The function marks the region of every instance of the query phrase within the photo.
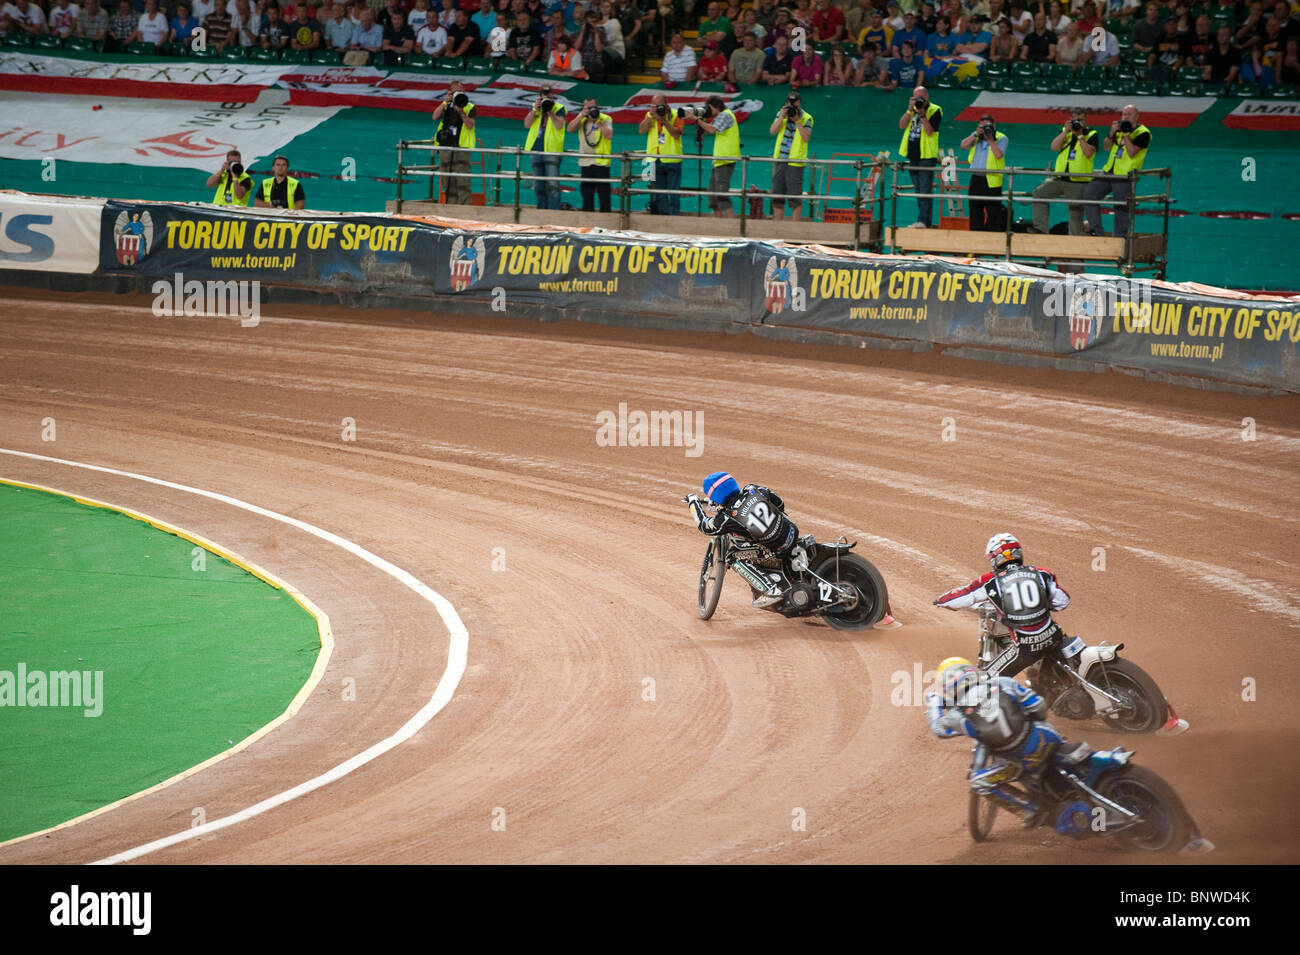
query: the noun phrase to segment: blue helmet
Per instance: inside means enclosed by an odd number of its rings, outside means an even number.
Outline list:
[[[740,491],[739,483],[727,472],[720,471],[711,473],[704,478],[702,485],[705,495],[713,504],[721,506],[730,497]]]

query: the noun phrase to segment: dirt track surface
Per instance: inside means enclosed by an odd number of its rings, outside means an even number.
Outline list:
[[[1177,789],[1218,849],[1208,862],[1300,862],[1293,813],[1300,772],[1300,729],[1296,728],[1300,411],[1297,399],[1208,394],[1111,375],[1063,374],[923,355],[787,346],[738,338],[426,317],[275,307],[255,330],[218,320],[153,318],[145,300],[83,295],[54,301],[9,288],[0,304],[0,446],[113,467],[217,491],[302,519],[353,540],[419,577],[454,602],[470,632],[468,668],[451,703],[412,740],[340,781],[235,827],[145,857],[144,862],[1135,862],[1103,844],[1070,845],[1044,829],[1027,835],[1004,817],[991,843],[975,847],[965,830],[967,744],[933,739],[918,706],[896,706],[900,675],[974,649],[975,617],[931,607],[933,596],[980,573],[983,543],[995,530],[1019,533],[1031,561],[1054,570],[1075,601],[1059,618],[1068,631],[1118,643],[1155,677],[1193,729],[1177,739],[1127,738],[1058,720],[1063,732],[1097,746],[1125,742]],[[142,510],[222,543],[303,590],[331,616],[337,647],[324,679],[298,716],[252,747],[189,779],[77,826],[0,850],[0,862],[87,862],[189,828],[196,806],[212,821],[319,774],[396,730],[428,700],[447,662],[448,633],[427,602],[340,549],[225,505],[111,476],[0,455],[0,477],[36,482]],[[803,532],[850,536],[885,575],[901,630],[849,633],[751,610],[741,582],[730,576],[714,620],[695,619],[695,583],[704,544],[678,499],[717,468],[778,489]],[[623,403],[633,410],[704,410],[704,455],[689,458],[682,448],[598,447],[595,415]],[[40,441],[44,417],[57,419],[57,442]],[[341,441],[343,418],[356,419],[356,442]],[[1244,417],[1256,419],[1257,441],[1241,440]],[[806,811],[807,831],[791,830],[795,808]],[[1244,679],[1256,681],[1257,701],[1242,700]],[[344,679],[355,679],[356,702],[342,700]],[[505,809],[506,831],[491,829],[495,808]],[[942,441],[944,418],[954,419],[956,441]],[[505,571],[493,571],[494,548],[504,548]]]

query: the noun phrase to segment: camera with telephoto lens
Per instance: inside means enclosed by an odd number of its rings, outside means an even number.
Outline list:
[[[788,117],[797,118],[802,112],[799,101],[796,97],[792,96],[788,98],[785,110]]]
[[[237,179],[242,177],[245,168],[242,163],[234,163],[230,165],[229,170],[233,177]]]
[[[1129,133],[1133,130],[1133,124],[1126,119],[1120,122],[1120,132]]]
[[[548,98],[542,100],[540,107],[543,113],[550,113],[555,105],[555,100]]]
[[[661,118],[667,116],[668,111],[668,107],[664,104],[660,104],[655,107],[655,111],[657,115]]]
[[[599,120],[600,114],[600,108],[597,106],[590,106],[586,112],[588,117],[594,121]]]
[[[467,94],[463,92],[458,92],[454,97],[452,101],[453,105],[458,109],[462,110],[467,106],[469,102]]]
[[[1069,125],[1071,130],[1075,133],[1081,132],[1083,128],[1082,122],[1077,119],[1072,119]]]
[[[994,132],[994,124],[988,121],[981,121],[978,128],[980,136],[987,137]]]

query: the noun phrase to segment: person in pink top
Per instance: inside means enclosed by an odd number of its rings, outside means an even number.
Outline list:
[[[800,55],[794,59],[791,78],[791,84],[793,88],[804,86],[815,86],[821,84],[824,70],[824,64],[820,56],[816,54],[811,44],[805,46]]]

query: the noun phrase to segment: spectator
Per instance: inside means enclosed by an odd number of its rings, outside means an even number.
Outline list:
[[[1232,33],[1229,27],[1221,26],[1217,31],[1215,44],[1206,56],[1206,65],[1202,74],[1203,81],[1227,84],[1235,83],[1239,76],[1242,58],[1240,53],[1232,42]]]
[[[439,173],[447,177],[443,188],[445,201],[451,204],[469,205],[471,201],[469,151],[476,145],[475,129],[477,109],[470,101],[461,80],[453,79],[431,117],[436,124],[434,140],[439,147]]]
[[[335,2],[331,8],[331,15],[324,25],[326,46],[332,50],[342,52],[349,48],[355,28],[347,16],[345,5],[341,2]]]
[[[712,40],[706,40],[704,44],[704,53],[697,66],[697,79],[701,82],[711,83],[725,81],[729,66],[727,58],[722,54],[717,42]]]
[[[1300,20],[1293,16],[1293,11],[1287,0],[1277,0],[1273,7],[1273,19],[1278,20],[1279,33],[1285,40],[1300,39]]]
[[[319,21],[311,15],[311,8],[304,4],[295,4],[294,11],[294,18],[285,24],[289,34],[289,48],[295,51],[308,51],[319,49],[321,45],[323,28]]]
[[[1253,0],[1249,6],[1249,11],[1245,20],[1241,22],[1234,36],[1234,41],[1243,52],[1257,45],[1262,37],[1263,15],[1263,3],[1258,0]]]
[[[805,45],[800,54],[795,57],[792,65],[791,84],[792,89],[796,89],[806,86],[816,86],[821,82],[824,66],[822,59],[815,51],[815,47],[810,43]]]
[[[1148,2],[1145,9],[1144,19],[1134,24],[1130,36],[1132,47],[1136,50],[1151,53],[1163,35],[1163,25],[1160,18],[1159,5],[1154,2]]]
[[[1049,14],[1047,20],[1047,27],[1060,38],[1065,29],[1072,21],[1065,15],[1063,5],[1057,0],[1052,0],[1049,9]]]
[[[1089,62],[1091,58],[1087,39],[1079,34],[1077,24],[1071,23],[1066,28],[1064,35],[1059,38],[1056,44],[1056,62],[1077,68]]]
[[[252,7],[249,0],[235,0],[235,8],[231,15],[231,27],[232,33],[241,47],[250,47],[259,45],[259,38],[263,21],[261,14]],[[349,29],[349,43],[352,29],[350,24]]]
[[[76,5],[70,4],[68,0],[54,0],[54,4],[50,6],[47,19],[47,27],[49,34],[65,39],[75,34],[77,21],[80,10]]]
[[[191,14],[198,23],[202,24],[206,17],[212,13],[215,8],[214,0],[191,0]]]
[[[584,68],[581,54],[572,45],[572,40],[566,34],[557,38],[556,44],[548,62],[547,74],[577,79],[586,79],[587,75]]]
[[[902,46],[904,42],[911,41],[914,52],[925,50],[926,34],[916,26],[916,13],[909,11],[903,15],[903,28],[894,32],[892,42],[891,54],[896,57],[901,55]]]
[[[846,20],[843,12],[829,0],[815,0],[815,7],[812,19],[814,34],[818,42],[838,42],[846,37]]]
[[[859,45],[866,42],[873,42],[879,51],[887,51],[891,48],[893,41],[893,29],[884,24],[880,10],[874,9],[869,13],[869,25],[861,31],[857,38]]]
[[[109,27],[109,15],[100,7],[99,0],[86,0],[84,7],[78,17],[76,31],[78,37],[89,39],[94,43],[96,49],[103,49],[104,43],[108,35]]]
[[[47,29],[47,24],[45,14],[42,8],[38,5],[25,0],[16,0],[5,8],[9,15],[11,24],[20,31],[30,36],[43,35]]]
[[[607,69],[614,72],[621,72],[626,60],[626,44],[621,23],[616,17],[612,0],[601,0],[597,24],[603,32],[603,43]]]
[[[574,44],[575,51],[580,57],[585,69],[587,78],[594,82],[604,82],[605,74],[604,52],[605,32],[598,26],[599,16],[596,12],[589,10],[584,14],[582,27]]]
[[[1083,47],[1085,54],[1090,54],[1089,62],[1093,65],[1111,67],[1116,65],[1119,61],[1119,46],[1117,36],[1103,28],[1099,36],[1096,32],[1083,38]],[[1070,26],[1078,30],[1078,25],[1071,22]]]
[[[778,6],[776,0],[758,0],[755,12],[758,24],[762,26],[765,31],[770,31],[774,24]]]
[[[290,33],[289,29],[282,19],[280,9],[276,3],[270,2],[265,7],[263,13],[264,18],[259,33],[259,42],[262,48],[278,50],[284,49],[289,41]],[[382,31],[376,26],[376,30],[382,35]]]
[[[1008,17],[1012,26],[1012,31],[1019,43],[1023,44],[1026,37],[1034,28],[1036,18],[1026,8],[1026,0],[1010,0]],[[1044,15],[1044,25],[1047,20]]]
[[[1033,29],[1026,34],[1020,49],[1020,60],[1031,62],[1057,62],[1058,46],[1056,35],[1046,28],[1046,15],[1040,11],[1033,16]],[[1077,56],[1082,56],[1082,42],[1078,43]]]
[[[607,213],[611,211],[610,159],[613,130],[611,117],[601,111],[594,96],[584,99],[583,108],[568,120],[567,130],[578,134],[579,150],[578,162],[582,179],[580,186],[582,198],[582,212],[596,212],[595,201],[599,198],[600,212]]]
[[[470,20],[478,29],[479,37],[486,39],[497,25],[495,9],[491,0],[480,0],[477,4],[477,11],[471,15]]]
[[[507,57],[522,63],[526,67],[537,61],[542,56],[543,42],[540,32],[532,22],[530,15],[526,12],[522,12],[517,15],[515,28],[511,31]]]
[[[790,11],[790,16],[794,27],[802,28],[805,32],[805,39],[809,36],[812,29],[812,11],[810,0],[795,0],[794,6]],[[793,41],[793,32],[791,37]]]
[[[722,97],[715,94],[708,98],[703,115],[696,119],[700,130],[714,136],[712,172],[709,187],[709,193],[726,193],[730,191],[735,165],[741,154],[738,122],[733,112],[728,109]],[[734,208],[729,195],[709,195],[708,204],[713,211],[715,218],[728,218],[734,216]]]
[[[885,88],[891,91],[900,88],[913,89],[924,80],[925,66],[921,58],[915,55],[915,49],[911,40],[903,40],[901,55],[891,60],[886,71],[881,74],[885,84]]]
[[[698,36],[701,42],[712,40],[719,44],[723,42],[728,34],[732,32],[732,23],[723,13],[719,3],[715,0],[711,0],[707,7],[707,17],[700,20],[698,28]]]
[[[1206,59],[1215,42],[1214,36],[1208,16],[1200,15],[1195,19],[1195,33],[1189,38],[1187,50],[1187,60],[1183,66],[1195,66],[1203,68],[1206,64]]]
[[[1057,153],[1054,166],[1057,176],[1046,180],[1033,190],[1034,199],[1068,199],[1069,234],[1077,236],[1083,234],[1084,206],[1080,204],[1094,168],[1094,158],[1098,149],[1099,133],[1088,126],[1086,110],[1077,106],[1070,111],[1070,120],[1052,140],[1051,149]],[[1031,233],[1048,233],[1052,207],[1047,202],[1033,204]]]
[[[983,15],[977,13],[970,16],[970,28],[956,38],[955,52],[959,55],[968,55],[987,56],[992,40],[992,36],[985,28],[985,19]]]
[[[678,215],[680,210],[681,160],[681,139],[684,123],[678,111],[669,106],[663,92],[655,92],[652,98],[652,104],[639,123],[637,130],[647,136],[645,154],[655,157],[655,189],[663,191],[654,193],[649,211],[669,215]],[[681,39],[678,33],[673,39]]]
[[[537,208],[559,210],[561,201],[561,187],[556,178],[559,174],[561,154],[564,150],[566,109],[557,99],[555,86],[549,82],[539,86],[538,95],[522,122],[528,130],[524,150],[531,153]],[[579,54],[567,50],[568,36],[560,38],[553,56],[564,50],[575,58]]]
[[[829,86],[848,87],[856,85],[856,72],[853,66],[852,59],[845,53],[844,44],[837,43],[832,46],[830,58],[826,61],[823,79],[823,85]]]
[[[928,37],[937,31],[938,22],[940,18],[937,12],[936,4],[927,0],[922,5],[918,21],[918,26],[925,32]]]
[[[199,21],[193,17],[188,3],[181,2],[176,6],[177,15],[171,19],[168,37],[168,41],[172,43],[179,43],[188,48],[194,31],[200,27]]]
[[[731,54],[729,61],[728,81],[731,86],[751,85],[757,83],[761,80],[766,57],[762,51],[758,49],[755,35],[750,31],[743,35],[742,46]]]
[[[1100,22],[1097,15],[1096,7],[1092,0],[1088,0],[1081,8],[1075,20],[1081,34],[1087,36],[1091,34],[1094,29]]]
[[[550,58],[554,51],[559,38],[569,36],[565,26],[562,9],[556,8],[544,13],[544,20],[541,30],[544,45],[543,56],[549,62]]]
[[[802,109],[799,93],[792,91],[787,98],[787,102],[768,129],[776,138],[772,159],[782,160],[773,165],[772,191],[772,212],[776,219],[783,220],[786,206],[791,207],[793,219],[801,219],[804,167],[813,125],[813,117]]]
[[[889,0],[886,13],[884,17],[884,23],[896,34],[905,27],[904,20],[900,10],[899,4],[893,0]],[[895,39],[891,39],[891,47],[899,42]]]
[[[1280,24],[1276,18],[1269,18],[1264,25],[1264,35],[1257,44],[1252,47],[1243,59],[1240,75],[1244,82],[1255,83],[1264,89],[1271,88],[1282,65],[1285,54],[1285,41],[1280,32]]]
[[[969,150],[968,161],[972,175],[968,188],[969,230],[998,232],[1006,229],[1005,208],[1001,202],[1003,175],[998,171],[1005,168],[1005,155],[1009,145],[1008,136],[997,131],[993,115],[986,113],[981,116],[976,129],[961,141],[961,148]]]
[[[109,27],[109,37],[105,47],[123,51],[132,41],[138,25],[139,16],[135,13],[131,5],[131,0],[119,0],[117,13],[110,18]]]
[[[1019,52],[1019,44],[1013,33],[1010,20],[1004,17],[997,24],[997,34],[990,43],[989,52],[989,59],[995,62],[1004,62],[1017,60]]]
[[[502,60],[506,58],[510,47],[509,40],[511,32],[509,25],[509,17],[507,13],[498,11],[495,15],[495,24],[486,36],[485,47],[490,59],[497,60]]]
[[[399,9],[391,11],[388,25],[383,30],[381,49],[384,65],[391,66],[401,65],[404,61],[404,57],[414,49],[415,39],[414,33],[406,23],[404,11]]]
[[[227,0],[215,0],[212,11],[203,19],[202,24],[206,32],[206,42],[218,51],[222,50],[232,42],[231,24],[232,18],[227,8]]]
[[[1185,39],[1179,37],[1177,30],[1177,21],[1170,17],[1163,24],[1163,34],[1147,58],[1149,80],[1162,83],[1171,79],[1182,64],[1189,44]]]
[[[942,119],[942,109],[930,101],[928,90],[919,85],[915,88],[908,108],[900,118],[898,128],[903,131],[898,153],[908,161],[910,178],[916,194],[929,194],[933,192],[934,171],[938,158],[938,132]],[[933,198],[919,196],[917,200],[918,208],[917,227],[930,228]]]
[[[407,24],[417,37],[425,25],[431,18],[432,12],[429,7],[428,0],[415,0],[407,15]]]
[[[252,204],[254,184],[252,178],[245,170],[239,150],[233,149],[228,152],[220,169],[212,174],[206,182],[207,188],[216,188],[211,202],[216,205],[237,205],[248,206]],[[129,0],[122,1],[129,4]]]
[[[674,33],[670,40],[670,49],[664,53],[661,70],[661,80],[666,88],[671,89],[679,82],[694,82],[697,69],[694,50],[686,46],[681,33]],[[680,175],[680,166],[677,173]]]
[[[1293,84],[1300,83],[1300,39],[1291,38],[1287,40],[1280,75],[1280,82],[1287,84]]]
[[[289,163],[287,157],[280,155],[273,160],[273,175],[263,180],[256,201],[256,206],[266,208],[282,208],[300,210],[305,207],[305,191],[298,180],[288,175]],[[306,9],[301,7],[301,15],[306,15]]]
[[[765,36],[765,52],[774,47],[776,39],[782,36],[786,37],[787,41],[791,39],[793,30],[797,25],[792,22],[789,11],[783,7],[778,9],[772,26]]]
[[[138,19],[136,30],[130,42],[144,42],[158,46],[167,41],[171,32],[171,28],[166,16],[159,11],[157,0],[146,0],[145,11]]]
[[[874,7],[872,0],[855,0],[855,5],[848,10],[844,15],[846,36],[850,38],[857,38],[864,29],[870,25],[870,14]]]
[[[773,52],[766,57],[762,69],[761,80],[771,86],[790,82],[793,66],[794,57],[789,52],[789,40],[784,36],[777,36]]]
[[[888,75],[888,70],[878,62],[877,49],[874,43],[868,42],[862,44],[859,56],[855,62],[855,85],[876,88],[885,88],[885,79]]]
[[[631,0],[617,0],[614,7],[614,14],[620,26],[627,55],[640,55],[644,48],[645,34],[645,24],[642,13]]]
[[[481,55],[482,37],[477,24],[472,22],[464,9],[459,8],[454,11],[452,24],[447,27],[448,43],[444,56],[453,59],[465,60]]]
[[[1114,121],[1102,145],[1111,152],[1102,171],[1107,175],[1122,176],[1141,170],[1151,142],[1151,131],[1141,124],[1138,109],[1131,104],[1124,107],[1120,118]],[[1100,200],[1111,194],[1117,202],[1114,208],[1114,237],[1128,237],[1130,223],[1126,205],[1132,184],[1126,179],[1094,179],[1085,187],[1085,199]],[[1086,231],[1095,236],[1103,235],[1100,205],[1088,205],[1085,211]]]
[[[949,57],[955,55],[956,39],[950,33],[951,28],[949,20],[941,16],[936,22],[936,31],[927,35],[926,48],[927,52],[933,57]]]

